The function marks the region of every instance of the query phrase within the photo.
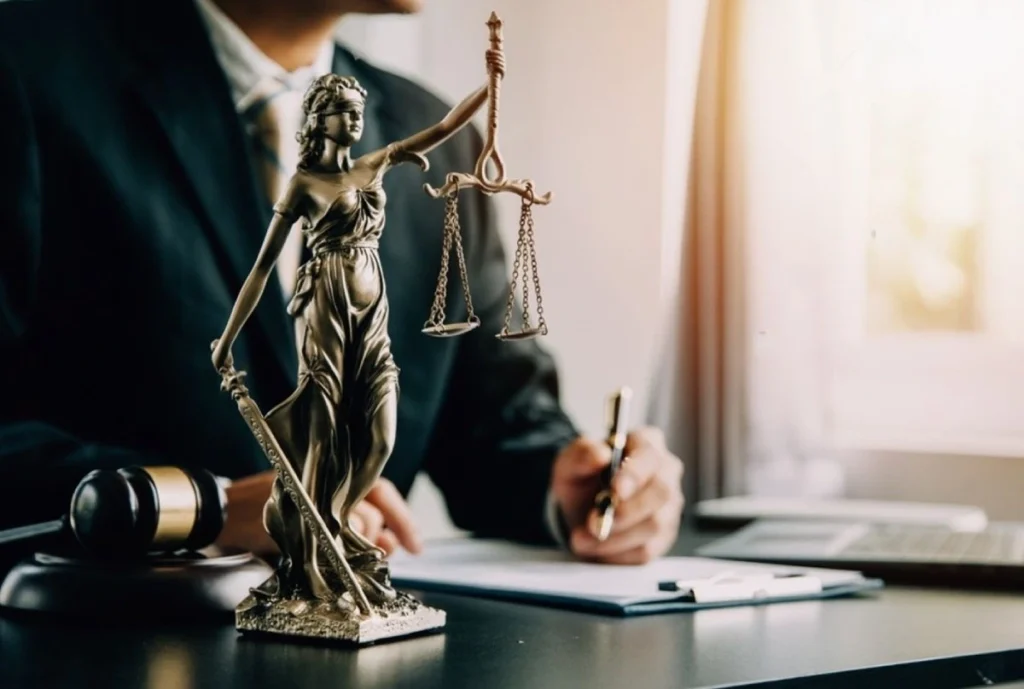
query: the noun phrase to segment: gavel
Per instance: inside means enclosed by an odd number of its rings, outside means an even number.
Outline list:
[[[171,466],[131,466],[118,469],[93,470],[81,479],[73,493],[68,513],[58,520],[0,531],[0,545],[69,532],[87,553],[98,558],[116,560],[143,558],[148,555],[186,550],[197,551],[213,543],[224,527],[227,509],[227,499],[224,489],[213,474],[203,469],[187,469]]]

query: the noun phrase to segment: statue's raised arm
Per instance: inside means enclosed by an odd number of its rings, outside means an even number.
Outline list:
[[[484,86],[474,92],[453,108],[440,122],[405,139],[394,143],[387,147],[390,157],[389,162],[394,165],[403,162],[416,162],[426,171],[430,166],[425,158],[426,154],[446,141],[469,123],[475,114],[488,99],[488,88]]]

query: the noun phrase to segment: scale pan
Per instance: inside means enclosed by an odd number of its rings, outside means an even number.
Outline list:
[[[428,335],[436,337],[454,337],[471,331],[479,326],[479,320],[466,322],[445,324],[423,327],[422,332]]]
[[[528,340],[546,334],[546,329],[539,327],[532,328],[513,332],[503,332],[496,335],[495,337],[501,340],[506,341]]]

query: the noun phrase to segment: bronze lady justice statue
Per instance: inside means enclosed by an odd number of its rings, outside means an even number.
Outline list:
[[[428,169],[425,155],[465,126],[488,98],[486,86],[473,93],[433,127],[353,160],[349,150],[360,140],[366,92],[353,78],[329,74],[316,80],[304,97],[305,124],[299,134],[301,162],[274,208],[274,215],[255,265],[242,288],[222,336],[213,345],[212,363],[225,377],[225,387],[240,387],[229,350],[261,297],[289,231],[298,222],[314,257],[301,267],[288,313],[303,320],[298,389],[266,415],[264,434],[270,436],[304,490],[289,491],[280,471],[264,513],[264,524],[283,555],[275,576],[247,599],[253,629],[310,635],[366,638],[367,632],[328,630],[332,619],[342,626],[345,619],[377,616],[403,599],[391,588],[383,553],[349,526],[349,511],[366,496],[387,462],[395,439],[398,375],[387,331],[389,306],[377,247],[385,224],[384,175],[393,167],[409,161]],[[323,522],[302,507],[306,495]],[[295,620],[270,622],[271,606],[279,619],[291,615]],[[317,616],[317,622],[303,626],[301,617]],[[342,556],[324,563],[321,552]],[[329,544],[315,522],[328,528]]]
[[[387,331],[389,309],[377,246],[385,225],[384,175],[394,166],[411,161],[428,170],[425,155],[464,127],[485,102],[489,103],[487,136],[474,173],[451,172],[442,188],[423,187],[432,198],[447,198],[443,259],[435,299],[424,333],[442,338],[462,334],[480,323],[473,315],[459,238],[457,200],[459,189],[475,188],[486,194],[512,192],[523,198],[520,232],[504,326],[498,339],[521,339],[546,334],[533,243],[532,205],[550,203],[551,194],[536,195],[531,179],[506,179],[497,140],[499,90],[505,69],[501,20],[493,12],[488,20],[490,47],[486,52],[489,84],[468,96],[439,123],[419,133],[353,160],[349,152],[361,135],[366,92],[354,79],[331,74],[316,80],[302,102],[306,121],[299,135],[300,163],[279,201],[255,265],[242,288],[222,336],[213,342],[213,364],[278,475],[264,512],[264,524],[283,556],[274,576],[250,594],[236,609],[236,626],[241,630],[365,642],[442,627],[445,615],[392,588],[384,553],[349,526],[349,513],[367,494],[388,461],[396,435],[398,376]],[[298,389],[264,417],[241,381],[245,374],[234,369],[230,349],[239,332],[256,307],[290,230],[298,222],[314,257],[301,268],[288,312],[302,321]],[[448,254],[453,243],[457,249],[469,316],[465,324],[443,324]],[[523,284],[523,330],[509,331],[513,297],[521,265]],[[531,328],[527,307],[528,273],[532,273],[540,321]]]

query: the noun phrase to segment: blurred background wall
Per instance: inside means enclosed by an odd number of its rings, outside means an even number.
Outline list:
[[[556,200],[536,213],[539,262],[550,335],[546,341],[562,367],[565,405],[586,433],[601,434],[603,397],[617,385],[632,385],[640,401],[635,421],[652,420],[665,430],[673,450],[687,461],[687,501],[741,493],[960,502],[981,505],[996,519],[1024,517],[1018,489],[1024,479],[1024,390],[1023,217],[1024,121],[1023,51],[1017,38],[1024,23],[1024,4],[996,0],[632,0],[429,0],[419,16],[346,19],[339,37],[370,60],[413,78],[453,102],[485,81],[486,20],[492,8],[504,19],[508,70],[502,92],[500,144],[510,175],[531,177]],[[413,495],[425,528],[444,528],[444,511],[425,483]],[[518,218],[517,198],[501,198],[501,223],[507,246],[513,248]]]
[[[617,385],[630,385],[636,393],[635,422],[644,420],[653,380],[660,375],[659,352],[665,337],[666,313],[675,299],[692,118],[704,21],[705,2],[658,0],[488,0],[428,0],[421,14],[404,17],[351,17],[340,24],[339,39],[368,60],[416,80],[453,103],[486,81],[484,52],[488,46],[487,20],[492,9],[503,19],[507,70],[502,86],[499,141],[508,176],[533,178],[541,191],[553,191],[553,204],[535,209],[538,265],[549,335],[545,341],[562,368],[564,403],[582,429],[595,435],[603,432],[605,398]],[[432,488],[421,480],[413,494],[427,532],[447,528],[441,507]],[[498,197],[501,227],[512,261],[518,228],[519,197]]]

